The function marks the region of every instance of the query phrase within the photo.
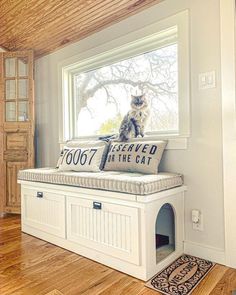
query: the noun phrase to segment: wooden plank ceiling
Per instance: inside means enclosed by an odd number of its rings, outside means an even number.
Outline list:
[[[100,30],[125,18],[164,0],[0,0],[0,46],[11,51],[33,49],[37,58],[52,52],[68,44],[70,44],[82,39]]]

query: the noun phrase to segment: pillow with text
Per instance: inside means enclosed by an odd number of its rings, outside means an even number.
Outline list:
[[[59,171],[67,171],[90,172],[97,172],[101,170],[101,165],[105,148],[105,146],[79,147],[80,146],[75,147],[71,147],[65,146],[63,150],[59,159],[58,168]]]
[[[101,164],[100,169],[102,170],[104,166],[106,158],[107,153],[108,151],[109,143],[101,141],[95,140],[69,140],[71,141],[66,141],[68,142],[64,145],[68,148],[93,148],[91,147],[98,148],[103,147],[104,149],[101,161]],[[63,154],[63,148],[62,148],[59,159],[58,159],[57,163],[56,168],[59,168],[60,164],[62,160]]]
[[[166,145],[166,141],[152,141],[140,142],[134,141],[136,142],[128,142],[124,143],[118,142],[114,142],[110,145],[105,165],[104,170],[110,171],[114,170],[123,171],[134,172],[138,172],[146,174],[158,174],[158,166],[160,162],[162,155]]]

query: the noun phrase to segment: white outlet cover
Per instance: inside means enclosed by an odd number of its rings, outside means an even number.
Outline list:
[[[204,215],[200,214],[200,218],[198,223],[194,223],[194,221],[192,224],[193,230],[202,231],[204,230],[203,223],[203,216]]]

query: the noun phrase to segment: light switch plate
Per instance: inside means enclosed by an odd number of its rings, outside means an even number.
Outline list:
[[[211,71],[211,72],[200,73],[199,76],[199,89],[202,90],[206,89],[215,88],[216,86],[216,73],[215,71]]]

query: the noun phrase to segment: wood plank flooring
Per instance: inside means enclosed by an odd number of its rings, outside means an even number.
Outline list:
[[[20,228],[20,220],[19,216],[10,215],[4,218],[0,218],[0,295],[7,295],[11,294],[16,295],[107,295],[156,295],[161,294],[145,287],[143,282],[88,259],[38,239],[26,234],[21,233]],[[221,265],[216,265],[215,267],[194,291],[191,295],[232,295],[232,290],[236,289],[236,270],[231,269]]]

